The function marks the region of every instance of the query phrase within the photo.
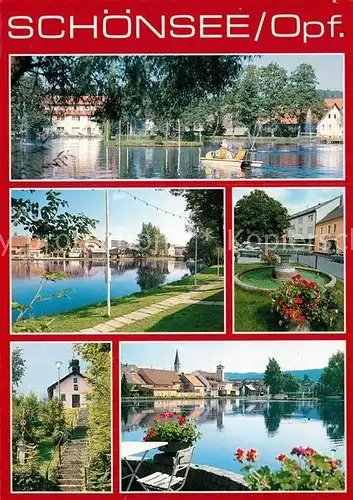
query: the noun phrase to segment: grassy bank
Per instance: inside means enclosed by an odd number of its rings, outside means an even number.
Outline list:
[[[308,141],[308,136],[292,137],[277,137],[263,136],[255,138],[255,146],[257,142],[258,143],[296,143],[300,142],[307,143]],[[249,137],[245,136],[217,136],[213,137],[211,136],[207,136],[203,138],[206,141],[211,141],[213,140],[218,141],[222,141],[223,139],[230,140],[240,140],[247,141]],[[312,137],[312,142],[315,142],[315,137]]]
[[[275,314],[271,313],[270,308],[270,299],[267,291],[252,291],[246,290],[238,286],[235,286],[234,300],[235,304],[235,332],[274,332],[283,331],[283,327],[278,326],[278,319]],[[236,264],[235,272],[239,272],[258,267],[266,267],[265,265],[257,264],[252,265],[246,264]],[[344,282],[338,279],[335,288],[338,290],[344,292]],[[344,331],[344,318],[341,317],[336,331]],[[342,294],[340,305],[341,310],[344,310],[344,295]]]
[[[116,299],[111,300],[111,315],[109,319],[106,314],[106,303],[104,302],[76,309],[69,312],[22,321],[14,325],[13,332],[74,332],[93,327],[114,318],[130,313],[142,308],[195,289],[205,284],[218,284],[217,288],[201,292],[201,300],[223,301],[223,280],[218,279],[216,266],[205,269],[197,274],[197,286],[194,285],[194,276],[189,276],[183,279],[163,286]],[[160,313],[128,325],[122,330],[116,331],[139,332],[216,332],[224,330],[224,308],[220,306],[210,306],[195,304],[181,304],[165,310]],[[51,322],[49,327],[44,326]],[[223,267],[220,272],[223,274]]]
[[[169,140],[158,138],[151,138],[142,136],[140,137],[134,137],[127,139],[121,139],[120,144],[118,139],[109,140],[107,143],[110,146],[119,147],[180,147],[202,147],[203,143],[196,141],[183,141],[173,140]]]

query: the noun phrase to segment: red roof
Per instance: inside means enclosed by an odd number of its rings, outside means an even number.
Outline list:
[[[325,101],[326,106],[329,110],[330,109],[336,104],[339,109],[341,110],[344,106],[344,99],[342,98],[326,98]]]
[[[13,237],[12,235],[11,246],[14,247],[21,247],[25,248],[26,246],[30,244],[30,237],[28,236],[20,236],[14,235]]]

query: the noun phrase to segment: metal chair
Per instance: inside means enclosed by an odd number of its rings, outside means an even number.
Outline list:
[[[194,452],[195,446],[194,446],[178,451],[175,458],[173,469],[171,474],[160,472],[156,472],[145,477],[137,479],[137,482],[142,486],[145,491],[155,490],[160,491],[180,491],[184,486],[189,472],[193,454]],[[176,476],[180,471],[184,471],[181,476]]]

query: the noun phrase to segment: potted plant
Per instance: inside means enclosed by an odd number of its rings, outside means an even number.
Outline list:
[[[345,489],[345,474],[341,468],[342,464],[340,460],[321,455],[313,449],[309,447],[294,447],[291,452],[290,457],[282,453],[276,457],[281,467],[277,470],[272,470],[269,466],[265,465],[255,469],[253,464],[258,460],[258,453],[256,449],[245,450],[238,448],[235,454],[235,459],[241,463],[245,464],[241,471],[247,474],[244,479],[249,489],[253,491],[341,491]]]
[[[144,441],[163,441],[168,442],[168,445],[160,449],[167,454],[174,454],[181,449],[189,447],[201,437],[201,435],[194,421],[186,417],[178,416],[174,413],[161,413],[158,418],[154,420],[154,424],[145,431]]]
[[[299,274],[292,277],[291,281],[285,282],[275,291],[269,293],[271,300],[271,309],[280,315],[279,326],[283,325],[290,331],[309,331],[313,323],[317,325],[323,325],[326,329],[332,328],[335,324],[340,313],[336,303],[336,308],[332,307],[332,299],[328,293],[324,293],[316,283],[308,281]]]

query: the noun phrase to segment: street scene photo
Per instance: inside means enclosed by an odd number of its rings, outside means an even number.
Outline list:
[[[273,188],[255,189],[233,189],[234,221],[234,272],[235,332],[345,332],[344,308],[345,302],[345,253],[346,241],[345,218],[345,200],[343,188]]]
[[[120,368],[121,420],[120,450],[122,491],[336,491],[345,489],[346,446],[345,429],[345,341],[297,341],[165,342],[122,343]]]
[[[54,332],[90,332],[103,333],[128,332],[224,332],[224,278],[223,274],[224,216],[224,189],[155,189],[147,189],[13,190],[11,194],[11,214],[12,324],[13,332],[43,333]]]
[[[17,342],[11,344],[12,381],[12,491],[17,492],[42,492],[46,491],[67,492],[111,492],[111,343],[89,343]]]
[[[11,179],[37,179],[253,179],[344,179],[344,59],[342,54],[179,56],[11,56]]]

